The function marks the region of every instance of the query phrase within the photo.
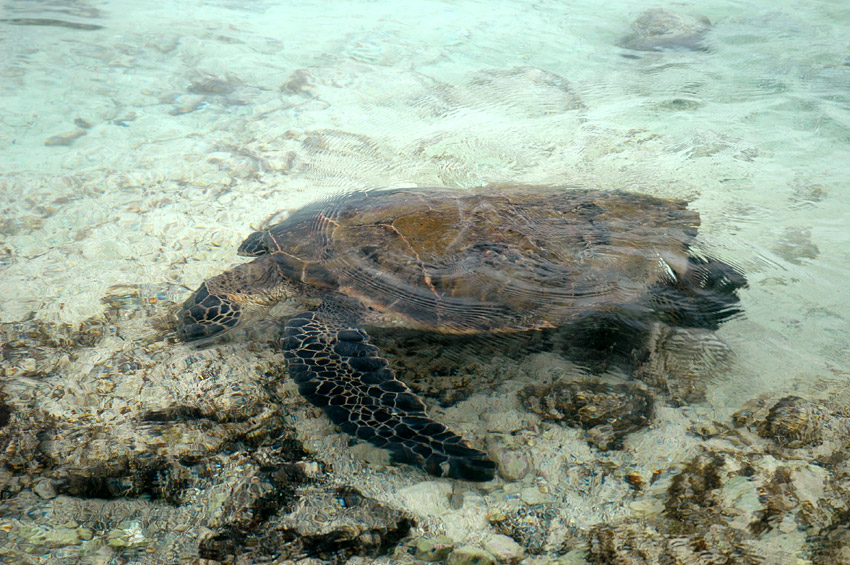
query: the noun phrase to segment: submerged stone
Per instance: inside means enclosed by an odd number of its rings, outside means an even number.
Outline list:
[[[694,17],[669,11],[664,9],[657,8],[647,10],[641,13],[632,25],[632,33],[619,41],[618,45],[628,49],[640,51],[658,51],[662,49],[677,48],[682,48],[694,50],[705,50],[703,42],[706,34],[711,29],[711,22],[705,17]]]
[[[446,536],[439,536],[434,538],[422,538],[416,541],[415,548],[416,548],[415,557],[421,560],[431,562],[442,561],[451,553],[455,546],[454,540]]]
[[[496,565],[497,562],[493,555],[482,549],[470,546],[462,546],[451,553],[446,561],[447,565]]]
[[[545,419],[560,422],[587,431],[588,442],[601,449],[617,448],[622,447],[622,439],[628,434],[643,428],[649,424],[653,416],[654,402],[653,396],[647,391],[632,383],[609,384],[586,381],[577,382],[558,382],[552,385],[540,386],[532,385],[520,391],[520,398],[525,406]]]
[[[484,543],[484,549],[494,556],[500,563],[515,563],[521,560],[525,555],[525,550],[513,539],[505,535],[496,534],[490,537]]]

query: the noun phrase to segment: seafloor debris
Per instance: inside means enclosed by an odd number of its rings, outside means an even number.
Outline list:
[[[234,500],[241,503],[234,513],[225,512],[228,521],[200,543],[200,553],[202,557],[224,561],[229,556],[238,556],[242,562],[264,562],[275,559],[298,559],[306,557],[317,557],[327,561],[343,563],[351,556],[376,556],[387,552],[408,534],[414,522],[405,512],[380,503],[351,488],[318,484],[303,484],[296,489],[292,489],[293,477],[296,487],[303,476],[292,472],[296,467],[251,477],[238,488]]]
[[[161,97],[162,102],[170,102],[174,104],[169,114],[178,116],[206,108],[211,105],[228,106],[245,106],[250,104],[249,99],[238,96],[257,89],[246,86],[239,78],[228,75],[224,77],[203,74],[198,74],[190,83],[186,89],[187,92],[173,93]]]
[[[827,401],[808,400],[797,396],[786,396],[779,399],[763,397],[752,400],[733,416],[734,425],[746,428],[769,440],[777,447],[789,455],[797,455],[802,450],[809,452],[811,457],[826,459],[832,454],[840,453],[845,444],[850,427],[850,412],[846,408]]]
[[[545,419],[561,422],[585,430],[589,442],[600,449],[621,448],[623,437],[648,425],[653,415],[654,399],[648,391],[634,383],[610,384],[589,381],[559,382],[552,385],[532,385],[520,391],[520,398],[525,406]]]
[[[498,505],[489,511],[487,518],[496,531],[516,541],[530,554],[534,555],[562,553],[569,545],[563,534],[559,535],[557,526],[553,523],[558,515],[558,510],[554,504],[544,504],[530,506],[516,499]]]
[[[705,46],[703,42],[706,34],[711,28],[711,22],[706,18],[702,17],[698,18],[678,13],[674,13],[664,9],[656,8],[643,11],[632,24],[632,33],[621,39],[617,45],[628,49],[640,51],[656,51],[669,48],[684,48],[694,50],[704,50]]]
[[[699,451],[656,475],[642,451],[645,444],[624,444],[628,452],[610,450],[629,433],[642,428],[641,443],[658,430],[646,426],[674,410],[658,403],[688,396],[670,393],[682,362],[694,377],[714,359],[715,342],[691,334],[655,336],[664,361],[645,364],[644,375],[663,368],[666,374],[646,380],[665,383],[656,402],[643,381],[612,385],[583,375],[529,388],[520,394],[528,408],[519,407],[511,385],[493,393],[499,417],[481,418],[482,432],[491,453],[502,464],[517,463],[489,485],[473,485],[444,481],[418,483],[444,498],[399,496],[425,477],[417,468],[373,466],[351,455],[350,442],[300,399],[286,379],[281,355],[267,343],[275,332],[259,329],[249,338],[198,350],[169,341],[172,288],[127,288],[104,299],[106,312],[77,328],[29,320],[0,326],[3,391],[0,401],[1,560],[44,562],[38,555],[60,555],[82,561],[100,558],[155,562],[202,557],[239,562],[304,558],[340,562],[357,555],[385,563],[433,555],[456,561],[470,555],[495,555],[503,561],[556,558],[577,551],[594,563],[645,561],[787,562],[805,554],[815,563],[841,562],[850,507],[850,464],[847,457],[848,410],[835,398],[828,401],[791,396],[756,398],[732,417],[731,425],[704,423],[688,445]],[[471,407],[496,377],[489,373],[514,364],[517,378],[525,380],[536,365],[522,362],[523,347],[540,362],[555,356],[536,353],[548,345],[560,350],[560,336],[540,332],[528,341],[494,341],[502,356],[480,348],[463,375],[428,374],[426,362],[421,369],[423,379],[462,379],[478,391],[468,398]],[[571,439],[560,426],[539,426],[527,409],[582,429],[605,452]],[[613,513],[604,523],[586,517],[575,504],[588,489]],[[396,367],[416,364],[403,335],[383,335]],[[569,440],[569,459],[547,460]],[[457,347],[444,353],[464,356],[474,341]],[[684,348],[690,354],[679,364],[671,359]],[[431,547],[416,540],[437,540]]]
[[[666,491],[664,512],[647,517],[599,525],[591,529],[588,538],[588,561],[592,563],[674,563],[739,563],[792,562],[807,540],[815,541],[813,548],[821,547],[824,555],[834,553],[834,545],[830,537],[843,522],[848,506],[842,500],[850,483],[845,472],[831,481],[825,472],[802,462],[783,464],[757,453],[707,451],[694,457],[670,483]],[[816,563],[833,563],[817,559]]]
[[[630,520],[616,525],[610,524],[601,525],[593,529],[589,538],[589,549],[586,562],[594,564],[629,563],[732,563],[744,565],[755,565],[771,561],[747,546],[745,532],[715,527],[695,536],[680,535],[674,530],[659,530],[656,525],[640,520]]]
[[[0,395],[0,495],[1,561],[20,562],[47,550],[87,561],[105,552],[128,559],[156,559],[154,554],[210,557],[215,559],[313,556],[340,563],[352,555],[376,556],[391,550],[414,524],[413,517],[395,507],[380,503],[337,480],[329,480],[323,465],[310,459],[291,426],[276,388],[278,354],[268,349],[229,367],[220,353],[186,348],[176,357],[170,357],[156,320],[149,308],[155,302],[161,316],[168,299],[148,301],[141,291],[128,294],[128,300],[109,299],[109,312],[75,328],[32,321],[0,326],[0,356],[9,393]]]
[[[736,429],[718,428],[706,438],[704,450],[688,461],[666,486],[663,511],[641,519],[601,525],[592,528],[588,538],[589,550],[588,560],[593,563],[630,562],[727,562],[744,563],[791,562],[804,553],[815,563],[842,563],[842,542],[847,540],[846,518],[850,510],[850,466],[847,462],[846,440],[848,425],[846,409],[831,402],[810,400],[789,396],[781,398],[758,398],[734,416]]]
[[[67,134],[50,136],[46,139],[44,143],[47,146],[69,146],[77,139],[87,134],[87,129],[79,129]]]
[[[43,26],[58,27],[78,30],[93,31],[103,29],[101,25],[82,23],[56,19],[48,18],[4,18],[0,20],[1,22],[13,25],[30,26]]]

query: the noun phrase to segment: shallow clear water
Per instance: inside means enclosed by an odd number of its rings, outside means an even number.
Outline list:
[[[729,368],[709,381],[705,403],[679,409],[686,421],[726,421],[752,398],[793,395],[848,404],[849,354],[850,174],[850,6],[846,2],[720,1],[675,4],[667,10],[689,18],[700,31],[683,46],[653,50],[629,49],[630,26],[653,2],[420,2],[402,8],[398,2],[298,3],[214,1],[155,4],[128,1],[84,2],[6,2],[0,14],[0,323],[78,324],[99,314],[123,292],[156,317],[203,280],[235,262],[235,248],[246,234],[275,213],[344,189],[407,185],[468,188],[491,183],[565,184],[627,190],[689,200],[702,217],[700,240],[705,248],[746,273],[750,287],[742,293],[745,315],[723,326],[718,334],[736,354]],[[20,372],[20,355],[4,359],[6,401],[18,412],[34,405],[21,392],[47,376]],[[608,519],[604,509],[573,501],[580,528]],[[632,446],[635,451],[654,449],[655,441],[684,444],[681,462],[696,449],[688,439],[658,436]],[[807,549],[789,542],[787,554],[811,559]],[[48,374],[54,380],[81,378],[59,368]],[[141,339],[143,326],[121,339]],[[573,523],[562,507],[562,523]]]

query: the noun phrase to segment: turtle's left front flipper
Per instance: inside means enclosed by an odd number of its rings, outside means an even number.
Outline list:
[[[436,476],[475,481],[492,480],[495,474],[495,465],[485,453],[469,446],[461,437],[427,415],[425,405],[405,384],[398,380],[376,347],[369,343],[366,332],[327,309],[321,308],[316,311],[300,314],[289,320],[285,327],[284,348],[290,374],[299,386],[300,393],[317,406],[323,408],[332,421],[346,432],[392,452],[396,460],[420,465],[427,471]]]

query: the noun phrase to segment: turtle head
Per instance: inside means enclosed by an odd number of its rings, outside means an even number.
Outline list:
[[[179,315],[178,336],[184,341],[194,341],[221,335],[234,328],[239,324],[242,313],[240,304],[227,295],[210,293],[208,289],[208,281],[206,281],[185,301]]]
[[[267,254],[269,251],[269,242],[270,234],[268,230],[253,232],[239,247],[237,253],[242,256],[255,257]]]
[[[184,303],[178,317],[177,335],[184,341],[195,341],[220,336],[252,319],[258,317],[264,313],[274,304],[292,295],[291,284],[282,276],[272,260],[265,256],[236,267],[204,282]]]

